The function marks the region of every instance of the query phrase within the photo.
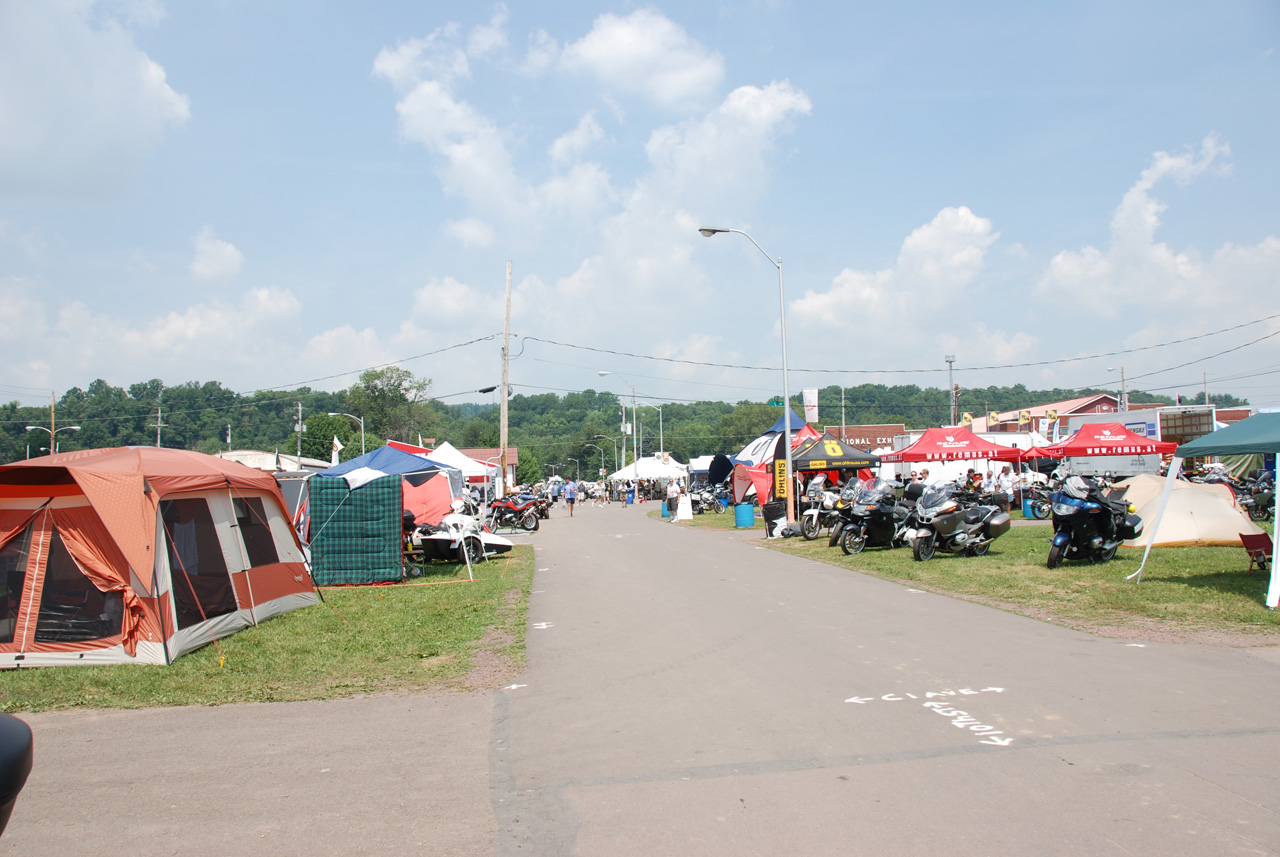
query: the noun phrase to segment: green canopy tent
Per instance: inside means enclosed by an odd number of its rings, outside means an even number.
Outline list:
[[[1140,567],[1131,577],[1139,579],[1170,496],[1173,484],[1181,469],[1182,461],[1187,458],[1264,453],[1269,454],[1280,453],[1280,413],[1262,413],[1251,417],[1182,445],[1178,446],[1169,469],[1169,477],[1156,517],[1155,525],[1149,529],[1150,539]],[[1273,555],[1271,565],[1271,578],[1266,599],[1267,606],[1274,610],[1280,603],[1280,574],[1277,570],[1277,562],[1280,558],[1280,540],[1273,540]]]

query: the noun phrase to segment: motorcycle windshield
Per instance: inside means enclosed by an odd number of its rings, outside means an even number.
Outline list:
[[[861,504],[875,504],[894,493],[891,485],[880,478],[874,478],[863,483],[856,501]]]
[[[922,510],[940,507],[948,501],[955,490],[953,485],[946,484],[927,488],[921,496],[918,502],[918,507]]]
[[[806,493],[807,497],[812,500],[822,499],[821,498],[825,489],[826,474],[819,474],[811,480],[807,488]]]
[[[862,487],[861,480],[853,478],[845,485],[840,495],[841,499],[847,503],[854,501],[860,492]]]

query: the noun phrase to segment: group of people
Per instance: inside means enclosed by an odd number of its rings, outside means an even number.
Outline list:
[[[971,468],[956,482],[962,490],[991,496],[1002,511],[1008,511],[1012,503],[1017,481],[1009,465],[1004,465],[998,474],[989,468],[984,475]],[[930,484],[929,470],[925,468],[918,473],[913,470],[908,481]]]

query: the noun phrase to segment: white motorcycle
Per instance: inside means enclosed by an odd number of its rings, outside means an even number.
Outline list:
[[[515,544],[509,540],[488,532],[477,517],[466,513],[467,505],[462,499],[453,500],[451,513],[443,517],[438,525],[425,524],[416,528],[410,536],[411,548],[425,559],[456,560],[470,565],[485,561],[490,557],[510,551]]]

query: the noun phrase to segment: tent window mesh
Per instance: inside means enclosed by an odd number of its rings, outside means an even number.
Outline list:
[[[123,601],[121,592],[102,592],[83,573],[66,548],[59,534],[55,531],[52,535],[37,619],[35,641],[48,643],[92,641],[120,634],[123,615]]]
[[[160,501],[160,510],[164,525],[178,629],[182,629],[199,623],[205,619],[234,612],[238,607],[218,536],[206,500],[199,498]]]
[[[250,568],[278,563],[279,559],[274,540],[266,517],[263,501],[259,498],[237,498],[233,501],[237,525],[248,559]]]
[[[19,534],[12,538],[0,548],[0,643],[13,643],[18,613],[20,608],[25,579],[25,571],[32,532],[30,524]]]

